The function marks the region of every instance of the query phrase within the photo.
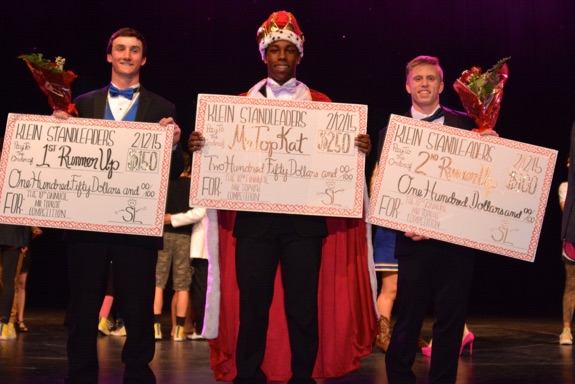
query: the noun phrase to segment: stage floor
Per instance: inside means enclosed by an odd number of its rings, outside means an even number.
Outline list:
[[[558,336],[561,331],[561,319],[539,318],[521,318],[473,317],[468,319],[468,325],[476,337],[471,357],[467,347],[460,358],[457,383],[546,383],[575,383],[573,347],[558,345]],[[64,311],[29,310],[26,322],[31,331],[26,334],[19,334],[16,340],[0,340],[0,383],[21,384],[40,384],[63,383],[66,373],[66,329],[63,325]],[[159,384],[175,384],[179,383],[202,384],[217,383],[209,366],[209,347],[206,341],[175,342],[166,339],[156,343],[156,353],[152,365]],[[374,348],[373,353],[362,360],[361,368],[343,377],[317,380],[318,384],[378,384],[387,383],[385,371],[385,355]],[[98,339],[100,362],[100,383],[121,383],[123,367],[119,357],[124,340],[120,337],[103,336]],[[413,367],[419,379],[417,383],[427,383],[426,377],[431,359],[418,353]],[[432,321],[428,318],[421,333],[426,339],[430,338]],[[169,318],[164,320],[164,335],[169,331]]]

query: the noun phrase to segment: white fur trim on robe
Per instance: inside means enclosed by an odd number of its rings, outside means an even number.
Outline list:
[[[206,238],[208,254],[208,281],[206,302],[204,322],[204,326],[202,332],[202,336],[207,339],[215,339],[218,335],[219,320],[220,308],[220,297],[221,293],[220,288],[219,250],[219,236],[218,229],[217,210],[211,209],[207,209],[207,225]]]
[[[219,318],[220,290],[220,277],[218,243],[218,234],[217,211],[213,210],[208,210],[208,219],[209,221],[207,234],[208,246],[208,258],[209,262],[208,273],[208,285],[204,328],[202,332],[202,336],[209,340],[218,337]],[[375,267],[373,258],[372,233],[372,225],[366,222],[366,232],[368,249],[367,256],[370,282],[375,311],[378,312],[376,303],[377,297],[377,283]],[[364,208],[366,213],[369,206],[369,197],[365,188],[364,197]]]
[[[377,282],[375,266],[373,253],[372,232],[372,224],[366,222],[366,229],[367,243],[368,253],[367,251],[369,275],[374,305],[375,310],[377,314],[377,318],[381,317],[380,316],[377,305]],[[368,212],[370,202],[369,197],[367,191],[367,186],[364,186],[364,212]]]

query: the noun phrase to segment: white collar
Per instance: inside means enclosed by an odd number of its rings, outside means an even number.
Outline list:
[[[276,99],[273,94],[271,90],[267,85],[268,80],[276,82],[270,78],[265,78],[256,84],[248,91],[246,96],[251,97],[260,98],[264,98],[265,96],[261,94],[260,89],[264,86],[266,86],[266,92],[267,98]],[[297,85],[296,93],[285,99],[294,100],[312,101],[311,93],[308,87],[303,83],[299,81],[294,78],[287,81],[295,81]]]
[[[424,114],[420,112],[418,112],[412,105],[411,109],[411,112],[412,118],[420,120],[428,117],[433,115],[441,106],[439,104],[436,109],[434,109],[432,113],[428,114]]]

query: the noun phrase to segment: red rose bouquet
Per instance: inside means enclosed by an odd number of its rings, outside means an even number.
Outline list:
[[[476,130],[480,132],[494,128],[499,114],[501,101],[503,94],[503,89],[508,77],[508,70],[506,62],[511,58],[509,57],[500,60],[493,68],[482,74],[482,69],[474,66],[469,70],[465,70],[459,78],[454,83],[454,89],[457,92],[466,111],[475,121],[478,126]]]
[[[62,110],[72,115],[79,116],[73,103],[70,84],[78,77],[72,71],[63,69],[65,59],[61,57],[57,57],[54,62],[44,59],[42,54],[34,54],[23,55],[17,56],[25,61],[39,87],[48,98],[48,102],[53,109]]]

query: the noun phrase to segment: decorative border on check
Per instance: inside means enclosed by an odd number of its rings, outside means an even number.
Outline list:
[[[237,202],[214,199],[200,198],[196,186],[200,185],[200,172],[192,174],[192,188],[190,192],[190,205],[195,206],[205,206],[210,208],[228,210],[260,211],[267,212],[325,216],[352,217],[361,217],[363,212],[363,191],[365,183],[364,169],[365,165],[365,156],[359,155],[356,161],[356,168],[355,193],[353,201],[353,208],[325,207],[288,204],[276,204],[260,202]],[[196,119],[196,129],[201,132],[206,123],[206,109],[208,103],[221,103],[225,104],[299,108],[309,110],[315,110],[338,111],[358,113],[360,130],[356,133],[365,133],[367,125],[367,109],[366,105],[302,101],[290,101],[259,98],[241,97],[236,96],[200,94],[198,100]],[[194,169],[201,169],[203,160],[200,150],[194,154]]]
[[[554,168],[558,151],[498,137],[486,137],[482,139],[501,146],[549,158],[542,181],[542,186],[536,211],[528,246],[525,251],[518,251],[488,243],[484,243],[467,238],[433,230],[426,227],[406,224],[375,216],[376,206],[375,201],[379,200],[382,187],[383,177],[380,171],[375,180],[372,199],[367,215],[367,221],[373,224],[390,228],[405,232],[414,232],[435,239],[527,261],[534,261],[552,181]],[[441,132],[471,139],[477,139],[477,133],[438,124],[429,123],[419,120],[415,120],[404,116],[392,115],[388,127],[387,137],[394,137],[399,125],[403,123],[408,125],[429,128],[431,124],[434,131]],[[391,154],[392,140],[385,140],[379,164],[387,164]]]
[[[171,151],[166,150],[161,160],[161,174],[159,192],[155,209],[154,226],[145,226],[114,224],[101,224],[78,220],[41,219],[36,217],[0,215],[0,222],[6,224],[24,225],[77,230],[151,236],[163,236],[164,217],[171,158]],[[16,125],[19,121],[25,121],[60,124],[76,124],[91,127],[117,129],[130,129],[153,132],[158,131],[164,133],[165,127],[158,128],[158,124],[138,122],[123,122],[111,120],[76,118],[70,118],[64,121],[51,116],[19,114],[10,113],[7,121],[3,153],[8,153],[11,147]],[[5,180],[8,164],[8,156],[2,156],[0,163],[0,181]],[[166,137],[165,148],[171,148],[171,137]],[[3,196],[4,183],[0,183],[0,196]]]

